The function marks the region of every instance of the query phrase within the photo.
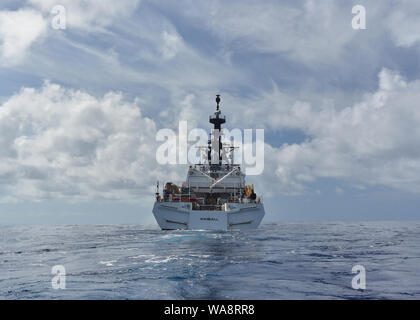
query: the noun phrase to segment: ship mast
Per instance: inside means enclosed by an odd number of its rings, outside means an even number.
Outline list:
[[[218,134],[218,146],[216,146],[216,150],[214,150],[218,155],[218,164],[221,165],[222,163],[222,152],[221,129],[221,125],[226,122],[226,118],[221,116],[221,112],[219,106],[221,100],[219,95],[220,94],[216,95],[216,100],[215,100],[217,104],[216,109],[216,113],[215,111],[214,116],[210,116],[209,121],[210,123],[214,125],[214,130],[213,132]],[[209,140],[209,142],[208,159],[209,163],[213,164],[211,161],[211,149],[210,145],[212,140]],[[213,140],[214,138],[214,134],[212,138]]]

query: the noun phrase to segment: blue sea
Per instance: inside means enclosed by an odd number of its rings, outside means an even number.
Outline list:
[[[420,299],[420,222],[298,222],[294,223],[263,224],[258,230],[244,232],[170,231],[161,231],[155,226],[127,225],[77,225],[0,227],[0,299],[7,299]],[[366,290],[352,289],[353,265],[362,265],[366,271]],[[65,289],[53,289],[51,268],[58,264],[65,268]]]

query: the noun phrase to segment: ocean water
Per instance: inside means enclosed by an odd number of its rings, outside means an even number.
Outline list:
[[[263,224],[260,229],[247,232],[163,231],[154,226],[148,227],[137,225],[89,225],[0,227],[0,299],[7,299],[420,299],[420,222],[342,222],[336,223],[301,222],[293,223]],[[358,264],[364,266],[366,271],[366,290],[356,290],[352,288],[352,267]],[[53,289],[51,269],[55,265],[63,265],[66,271],[66,289]]]

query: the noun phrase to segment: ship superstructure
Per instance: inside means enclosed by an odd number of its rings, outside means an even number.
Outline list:
[[[220,96],[216,95],[216,101],[217,105],[215,113],[209,117],[209,122],[213,125],[212,138],[208,141],[208,145],[202,148],[206,155],[205,160],[199,163],[189,167],[186,180],[179,186],[171,182],[167,182],[161,195],[158,188],[156,192],[156,201],[153,209],[153,213],[161,229],[166,230],[180,229],[195,230],[238,230],[253,229],[258,227],[265,213],[261,195],[257,196],[252,185],[246,185],[245,175],[241,170],[241,166],[234,161],[234,152],[235,146],[222,143],[222,126],[226,121],[226,117],[221,114],[220,105]]]

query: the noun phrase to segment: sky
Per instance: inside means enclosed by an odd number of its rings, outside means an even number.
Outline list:
[[[152,211],[156,181],[182,182],[188,168],[184,165],[159,165],[155,157],[157,148],[156,133],[163,128],[177,129],[179,121],[186,120],[190,126],[209,130],[208,115],[214,112],[216,93],[222,96],[221,108],[227,117],[227,128],[265,129],[264,168],[263,174],[247,177],[264,200],[266,211],[265,221],[326,220],[419,220],[420,213],[420,2],[415,0],[385,1],[361,0],[354,1],[310,0],[263,1],[235,0],[228,1],[112,0],[0,0],[0,224],[119,223],[154,224]],[[352,7],[361,4],[366,8],[366,29],[352,29]],[[55,15],[51,11],[58,3],[66,9],[66,29],[52,28]]]

